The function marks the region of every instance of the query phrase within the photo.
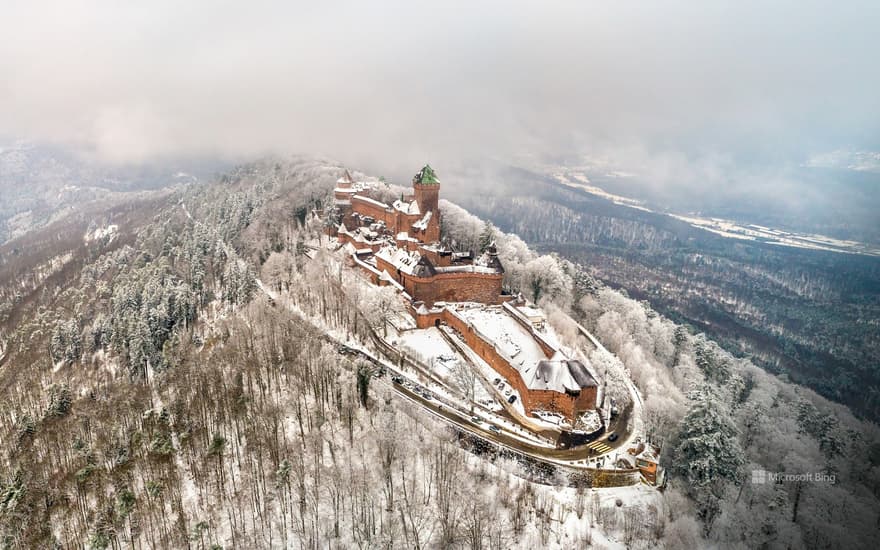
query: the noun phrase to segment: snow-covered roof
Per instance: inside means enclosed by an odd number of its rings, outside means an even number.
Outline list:
[[[409,236],[407,232],[401,232],[396,235],[396,240],[399,241],[410,241],[418,243],[418,239]]]
[[[350,185],[354,183],[354,180],[351,175],[349,171],[346,169],[341,177],[337,181],[338,184],[346,185],[346,184]]]
[[[428,211],[422,218],[413,224],[413,227],[420,230],[424,230],[426,229],[431,218],[432,212]]]
[[[659,449],[649,443],[645,445],[644,449],[638,454],[636,456],[637,459],[655,463],[659,463]]]
[[[545,319],[543,312],[535,308],[528,306],[518,306],[517,308],[523,315],[531,320]]]
[[[518,370],[528,388],[534,390],[550,390],[562,393],[567,392],[578,392],[585,387],[594,387],[599,385],[581,361],[571,359],[559,349],[549,359],[533,335],[502,306],[476,306],[472,304],[456,304],[453,308],[454,313],[470,323],[482,337],[493,343],[497,351],[508,360],[513,367]]]
[[[598,387],[597,383],[581,361],[568,359],[561,360],[548,360],[540,361],[534,371],[531,383],[526,381],[528,386],[533,389],[548,389],[560,392],[578,392],[585,387]]]
[[[385,209],[389,208],[389,206],[382,202],[363,195],[356,194],[352,198],[352,200],[357,200],[375,205]]]
[[[491,268],[496,272],[504,273],[503,267],[494,248],[491,247],[473,262],[474,264]]]
[[[496,268],[472,264],[470,265],[449,266],[443,267],[436,267],[436,271],[439,273],[472,273],[495,274],[500,273]]]
[[[378,250],[375,255],[390,264],[404,273],[413,274],[415,268],[421,258],[419,252],[409,252],[403,249],[393,246],[385,246]]]
[[[393,208],[406,214],[411,214],[416,215],[420,214],[420,210],[418,204],[415,200],[409,202],[400,200],[396,200],[393,204]]]

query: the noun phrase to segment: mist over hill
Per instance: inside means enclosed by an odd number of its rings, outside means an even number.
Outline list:
[[[213,178],[230,163],[216,159],[170,159],[148,163],[112,164],[73,148],[20,141],[0,143],[0,243],[46,223],[59,214],[72,212],[86,204],[121,194],[155,190]]]

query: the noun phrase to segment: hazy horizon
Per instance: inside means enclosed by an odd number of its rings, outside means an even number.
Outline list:
[[[816,165],[880,175],[880,74],[873,70],[880,14],[877,3],[777,2],[770,7],[756,1],[723,6],[678,2],[631,5],[491,3],[474,6],[452,3],[423,8],[405,2],[312,4],[169,2],[134,5],[80,1],[13,4],[0,22],[6,45],[0,52],[0,68],[8,76],[0,87],[0,138],[52,143],[107,164],[146,164],[164,159],[193,156],[238,161],[273,153],[318,154],[377,173],[406,174],[428,160],[456,174],[462,165],[560,161],[575,163],[585,157],[638,176],[632,183],[645,193],[698,196],[726,193],[785,200],[805,189],[798,171]]]

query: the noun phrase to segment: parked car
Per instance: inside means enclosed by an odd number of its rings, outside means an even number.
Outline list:
[[[608,437],[608,441],[611,442],[613,442],[617,440],[619,436],[615,433],[617,432],[612,432]]]
[[[516,401],[517,397],[516,395],[510,395],[510,396],[508,399],[508,403],[512,404]]]
[[[496,433],[500,433],[501,430],[497,427],[497,426],[493,425],[489,427],[489,430]]]
[[[482,420],[478,417],[475,416],[471,417],[470,421],[475,424],[479,424],[481,421]]]
[[[493,382],[493,384],[498,385],[501,381],[501,379],[499,378],[495,378]]]
[[[433,399],[433,394],[427,390],[424,390],[422,394],[425,399],[429,400]]]
[[[399,376],[393,376],[392,378],[392,382],[396,384],[402,384],[403,382],[403,378]]]

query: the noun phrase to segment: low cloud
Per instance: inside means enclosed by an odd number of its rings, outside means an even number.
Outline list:
[[[723,6],[686,2],[610,5],[606,3],[411,3],[169,2],[129,3],[72,0],[6,5],[0,27],[5,46],[0,51],[0,120],[6,137],[68,144],[110,163],[140,163],[167,156],[193,155],[243,159],[267,153],[313,152],[388,174],[408,173],[426,159],[439,165],[470,161],[590,155],[608,157],[625,171],[650,172],[648,180],[664,184],[698,185],[709,177],[724,180],[727,168],[803,163],[818,154],[839,149],[880,150],[879,75],[874,68],[880,13],[877,3],[754,2]]]

